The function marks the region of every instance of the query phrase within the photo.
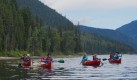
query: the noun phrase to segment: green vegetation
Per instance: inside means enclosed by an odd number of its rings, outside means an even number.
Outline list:
[[[50,8],[46,5],[45,5],[38,0],[17,0],[18,4],[20,8],[27,7],[29,8],[33,15],[36,15],[41,18],[44,24],[51,27],[56,27],[57,28],[62,27],[63,30],[73,29],[74,27],[73,28],[73,23],[70,21],[64,16],[63,16],[55,11],[55,10]]]
[[[124,54],[131,53],[129,54],[133,53],[134,53],[134,52],[133,48],[132,48],[128,46],[113,40],[110,40],[106,38],[100,36],[96,34],[90,33],[82,33],[81,37],[83,48],[84,51],[91,54],[97,53],[98,54],[105,54],[116,53],[114,52],[118,51]]]
[[[19,52],[17,51],[26,51],[30,53],[32,54],[30,55],[40,55],[41,52],[61,52],[67,54],[70,52],[75,53],[81,51],[80,46],[76,46],[81,44],[81,41],[78,45],[77,40],[81,38],[76,38],[78,37],[77,34],[78,34],[77,29],[74,25],[68,26],[66,27],[68,28],[64,28],[64,26],[60,26],[59,28],[54,28],[50,26],[44,25],[42,20],[37,16],[35,16],[31,13],[29,8],[25,7],[21,8],[18,8],[16,0],[1,0],[0,3],[0,43],[0,48],[1,56],[17,56]]]
[[[46,16],[44,15],[43,17],[40,13],[34,14],[33,15],[32,8],[34,7],[23,7],[19,8],[17,4],[16,0],[0,0],[0,56],[19,56],[22,54],[31,53],[32,56],[37,56],[46,54],[50,52],[53,53],[53,56],[62,55],[73,55],[80,52],[85,51],[91,53],[105,53],[114,51],[118,49],[124,52],[132,52],[131,48],[121,44],[106,39],[96,35],[92,35],[88,33],[81,33],[79,26],[75,26],[68,20],[64,17],[61,17],[61,15],[57,13],[49,8],[48,8],[46,12]],[[25,4],[26,3],[32,2],[32,4],[38,4],[39,5],[35,5],[38,9],[38,7],[43,4],[36,0],[23,0]],[[48,16],[44,22],[41,18],[45,17]],[[35,6],[33,5],[32,5],[29,6]],[[40,4],[37,3],[39,2]],[[43,7],[41,10],[42,11]]]

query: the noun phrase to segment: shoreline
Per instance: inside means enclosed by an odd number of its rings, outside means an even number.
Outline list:
[[[20,59],[20,57],[2,57],[1,55],[0,60],[13,60]],[[40,59],[42,57],[38,56],[34,56],[30,58],[34,59]]]
[[[20,59],[20,57],[6,57],[0,56],[0,60],[13,60]],[[79,56],[68,55],[66,56],[53,56],[53,58],[66,58],[79,57]],[[32,59],[41,59],[41,56],[31,56]]]
[[[62,56],[53,56],[53,58],[70,58],[77,57],[81,57],[81,55],[64,55]],[[20,59],[20,57],[8,57],[0,56],[0,60],[13,60]],[[31,56],[32,59],[41,59],[42,56]],[[132,55],[137,55],[137,54],[129,54]],[[128,54],[123,54],[126,55],[130,55]],[[106,54],[105,53],[105,55],[106,55]],[[89,56],[89,55],[88,54],[88,56]]]
[[[20,59],[17,57],[0,57],[0,60],[5,60],[16,59]]]

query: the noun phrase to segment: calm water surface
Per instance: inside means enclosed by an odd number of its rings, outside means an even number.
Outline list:
[[[71,58],[61,58],[63,59],[65,60],[65,63],[59,63],[55,62],[53,65],[53,67],[51,70],[45,69],[42,68],[35,65],[30,68],[19,68],[18,66],[19,60],[16,60],[0,61],[0,80],[137,80],[137,55],[123,55],[122,59],[122,63],[118,65],[116,64],[111,64],[106,60],[107,61],[102,61],[104,65],[99,67],[83,66],[80,63],[81,57]],[[103,58],[107,58],[110,56],[106,55],[100,55],[98,57]],[[32,61],[37,62],[40,61],[37,59]],[[56,58],[55,60],[59,60],[60,58]],[[92,59],[92,57],[89,57],[89,59]]]

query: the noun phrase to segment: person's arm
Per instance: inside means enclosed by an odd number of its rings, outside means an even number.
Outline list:
[[[118,57],[120,60],[122,58],[122,54],[119,54]]]
[[[88,60],[88,56],[87,57],[86,55],[85,60]]]
[[[53,62],[53,58],[51,58],[51,62]]]
[[[31,59],[28,55],[27,60],[28,61],[32,60]]]
[[[83,62],[85,57],[83,55],[81,62],[79,63],[82,63]]]

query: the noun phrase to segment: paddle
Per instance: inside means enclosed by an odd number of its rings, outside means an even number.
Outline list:
[[[56,62],[62,63],[66,62],[62,59],[58,60],[53,60],[53,62]],[[42,62],[44,62],[43,60]]]
[[[22,67],[22,63],[18,63],[18,67]]]
[[[80,63],[81,65],[81,63],[87,61],[83,59],[82,59]]]
[[[110,59],[105,58],[101,59],[104,61],[108,60],[112,60],[109,58]]]
[[[62,63],[66,62],[62,59],[58,60],[56,61],[56,60],[52,62],[56,62]]]
[[[104,61],[109,60],[106,58],[101,59]]]

